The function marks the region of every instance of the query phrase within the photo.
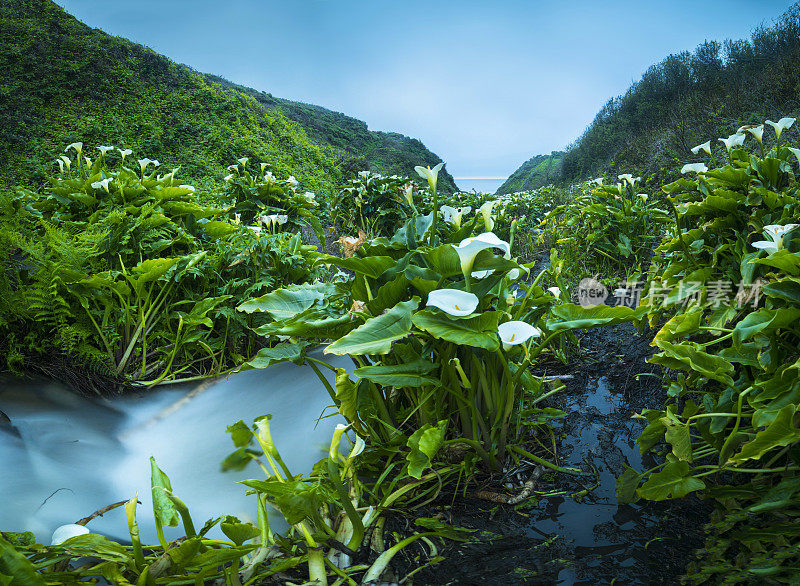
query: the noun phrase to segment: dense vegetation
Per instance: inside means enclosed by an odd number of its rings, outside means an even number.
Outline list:
[[[497,190],[496,194],[504,194],[532,190],[553,183],[560,178],[561,169],[564,153],[560,151],[554,151],[549,155],[536,155],[524,163],[513,173],[507,179]]]
[[[675,178],[681,163],[686,162],[691,147],[712,137],[727,137],[731,127],[797,114],[800,109],[797,71],[800,66],[800,5],[795,4],[771,26],[760,26],[753,31],[750,39],[717,41],[706,41],[694,50],[670,55],[647,70],[639,81],[633,84],[624,95],[610,99],[598,113],[587,129],[566,151],[556,183],[565,183],[628,172],[647,178],[653,187]],[[524,171],[522,167],[512,177]]]
[[[225,167],[238,157],[247,156],[253,163],[268,162],[281,177],[292,173],[313,191],[330,194],[352,171],[373,168],[386,172],[410,172],[409,158],[432,165],[440,161],[418,141],[399,135],[369,132],[364,123],[321,108],[284,101],[276,108],[274,98],[263,102],[261,93],[214,81],[147,48],[83,25],[50,0],[1,1],[0,6],[0,127],[0,183],[38,185],[54,168],[54,161],[65,145],[78,140],[91,144],[109,144],[132,149],[176,167],[188,178],[213,183],[227,174]],[[453,190],[452,178],[445,180],[445,190]]]
[[[331,147],[336,154],[336,159],[344,175],[349,176],[355,172],[368,171],[385,175],[398,175],[413,176],[415,165],[433,166],[440,162],[439,158],[425,147],[419,140],[396,133],[369,130],[365,122],[319,106],[279,98],[266,93],[232,83],[218,76],[205,75],[207,80],[252,96],[259,104],[268,109],[279,109],[286,117],[299,123],[315,143]],[[446,170],[442,170],[439,180],[440,189],[447,194],[457,189],[452,177]]]

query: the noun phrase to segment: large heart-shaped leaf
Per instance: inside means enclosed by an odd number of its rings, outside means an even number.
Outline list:
[[[380,355],[387,354],[391,349],[393,342],[404,338],[410,334],[412,323],[412,313],[418,306],[420,300],[417,296],[408,301],[399,303],[382,315],[370,319],[357,328],[328,346],[324,353],[338,354],[367,355],[367,354]]]
[[[490,351],[495,351],[499,349],[498,324],[502,312],[490,311],[484,312],[473,317],[457,319],[452,318],[443,312],[427,310],[416,312],[413,317],[413,322],[416,327],[429,333],[435,338],[445,340],[457,344],[483,348]]]

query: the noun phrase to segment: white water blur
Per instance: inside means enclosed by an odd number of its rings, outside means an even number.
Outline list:
[[[0,428],[0,531],[34,531],[40,543],[48,543],[55,527],[74,522],[111,503],[132,498],[137,492],[140,502],[137,517],[143,542],[157,543],[150,493],[150,456],[154,456],[160,468],[170,477],[174,493],[186,503],[198,531],[209,518],[230,514],[255,522],[255,496],[245,496],[247,488],[236,481],[264,477],[260,468],[252,462],[244,471],[221,473],[220,462],[235,449],[225,428],[242,418],[248,425],[257,417],[270,412],[273,440],[293,474],[306,473],[327,451],[335,425],[343,421],[338,415],[317,421],[332,400],[311,368],[281,363],[262,370],[248,371],[191,389],[162,387],[136,396],[108,399],[86,399],[56,385],[25,385],[0,387],[0,409],[7,414],[18,434],[6,425]],[[90,530],[116,539],[130,540],[122,506],[89,523]],[[184,534],[181,527],[164,529],[168,540]],[[347,359],[325,357],[335,367],[348,367]],[[209,535],[222,536],[218,529]],[[324,414],[336,413],[331,407]]]

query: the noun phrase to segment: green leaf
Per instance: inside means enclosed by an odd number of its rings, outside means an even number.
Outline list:
[[[772,423],[767,427],[757,433],[754,439],[744,444],[740,452],[727,461],[738,464],[751,459],[758,459],[774,448],[788,445],[800,440],[800,430],[794,424],[793,420],[797,407],[792,403],[782,408]]]
[[[369,256],[363,257],[355,256],[348,258],[344,258],[328,255],[320,257],[317,262],[328,264],[332,264],[341,268],[375,279],[381,276],[386,270],[395,265],[395,260],[388,256]]]
[[[440,385],[438,380],[425,375],[438,368],[436,364],[421,358],[415,361],[392,365],[374,365],[357,368],[353,373],[358,377],[363,378],[384,386],[407,387],[417,387],[425,385]]]
[[[266,368],[274,364],[288,361],[300,365],[302,364],[305,356],[305,349],[310,343],[305,341],[301,341],[296,343],[282,342],[271,348],[263,348],[259,350],[255,357],[242,365],[241,370],[256,369]]]
[[[800,275],[800,254],[791,252],[787,249],[784,249],[776,251],[765,258],[754,259],[754,263],[773,267],[781,270],[791,275],[796,276]]]
[[[226,427],[226,432],[231,434],[231,438],[235,446],[238,448],[246,447],[252,442],[253,434],[252,430],[241,420],[240,420],[234,424]]]
[[[661,472],[652,474],[648,480],[636,491],[640,497],[650,500],[659,501],[671,498],[681,498],[693,491],[705,489],[705,483],[701,480],[690,476],[690,465],[684,461],[667,463]]]
[[[681,369],[697,372],[709,378],[720,382],[727,386],[734,386],[731,376],[734,371],[733,365],[725,359],[704,352],[698,344],[683,342],[679,344],[674,344],[662,340],[658,342],[658,346],[663,350],[662,354],[657,354],[650,358],[651,363],[664,365],[669,368]]]
[[[547,321],[547,328],[553,332],[574,329],[584,329],[608,325],[612,325],[640,320],[646,315],[648,307],[644,305],[634,309],[624,306],[612,306],[601,305],[586,307],[570,303],[552,306],[551,311],[554,318]]]
[[[369,319],[365,323],[330,345],[325,349],[325,353],[330,353],[340,355],[346,354],[359,355],[373,354],[382,355],[391,351],[392,343],[409,335],[411,331],[412,321],[412,312],[417,309],[420,300],[417,296],[408,301],[399,303],[382,315]]]
[[[800,279],[791,277],[787,277],[782,279],[774,281],[766,285],[762,286],[761,290],[766,295],[770,297],[783,300],[796,305],[800,306]]]
[[[290,480],[282,481],[273,478],[266,480],[246,480],[241,483],[259,492],[264,493],[283,515],[288,523],[294,525],[307,518],[314,519],[323,503],[319,496],[317,488],[300,480]]]
[[[254,538],[260,535],[260,529],[251,523],[242,523],[237,517],[227,516],[221,522],[220,527],[223,533],[238,546],[241,546],[244,542]],[[237,557],[241,557],[240,553]]]
[[[408,470],[409,475],[417,479],[420,479],[424,471],[431,466],[432,460],[440,448],[444,439],[447,423],[446,419],[438,423],[435,427],[427,424],[413,433],[408,439],[407,444],[411,451],[407,454]]]
[[[751,313],[739,322],[734,329],[733,336],[734,343],[738,345],[758,333],[762,332],[768,328],[772,331],[785,327],[797,321],[800,317],[800,308],[782,308],[778,309],[762,309]]]
[[[615,491],[616,497],[619,504],[627,504],[636,502],[639,498],[635,492],[640,483],[643,475],[626,464],[623,463],[624,471],[616,480]]]
[[[45,579],[37,572],[33,565],[22,553],[17,551],[12,544],[5,540],[0,534],[0,575],[11,578],[5,581],[11,586],[45,586]]]
[[[295,316],[308,309],[316,303],[336,294],[336,289],[335,285],[324,283],[312,284],[293,285],[287,288],[277,290],[257,298],[251,299],[239,305],[236,310],[246,313],[267,312],[274,320],[285,320]]]
[[[427,310],[422,310],[413,315],[413,322],[416,327],[427,332],[435,338],[445,340],[457,344],[483,348],[489,351],[499,350],[498,323],[502,312],[492,311],[484,312],[468,318],[453,318],[443,312]]]
[[[226,221],[213,220],[203,224],[203,229],[210,238],[215,239],[219,239],[224,238],[233,233],[237,232],[238,228],[230,223]]]
[[[157,465],[155,460],[151,455],[150,459],[151,467],[151,488],[154,514],[157,521],[163,526],[177,526],[180,521],[179,513],[167,495],[163,490],[172,491],[171,483],[168,477]]]
[[[672,452],[679,460],[683,460],[688,462],[692,462],[692,450],[690,434],[690,429],[688,425],[676,422],[665,416],[664,421],[666,427],[665,434],[665,439],[672,447]]]

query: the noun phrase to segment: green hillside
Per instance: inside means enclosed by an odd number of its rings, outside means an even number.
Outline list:
[[[388,175],[396,174],[417,177],[413,167],[419,165],[435,166],[441,159],[425,147],[421,141],[401,134],[369,130],[366,122],[319,106],[275,97],[271,94],[235,84],[218,76],[206,74],[206,80],[237,91],[252,97],[265,108],[279,110],[288,118],[300,124],[313,141],[332,148],[338,165],[345,174],[366,170]],[[439,188],[446,193],[458,190],[452,177],[445,169],[439,175]]]
[[[689,152],[692,147],[709,140],[718,148],[722,145],[716,139],[726,137],[740,125],[762,122],[800,114],[800,77],[796,74],[800,67],[800,4],[796,3],[771,25],[757,27],[747,40],[705,41],[694,50],[671,55],[649,68],[638,82],[633,84],[624,95],[610,99],[585,131],[565,153],[558,181],[564,183],[591,178],[605,174],[615,175],[628,172],[662,181],[672,179],[682,163],[699,160]],[[530,161],[514,173],[522,173]]]
[[[497,190],[496,194],[504,194],[535,189],[551,183],[560,178],[561,166],[564,153],[560,151],[554,151],[549,155],[536,155],[521,165]]]
[[[137,44],[86,26],[49,0],[0,0],[0,145],[0,185],[39,184],[55,167],[54,161],[72,141],[84,141],[91,157],[99,153],[93,147],[107,145],[133,149],[134,155],[156,158],[167,167],[181,167],[181,174],[198,182],[220,180],[237,157],[247,156],[253,163],[267,162],[278,176],[293,174],[308,188],[331,193],[349,171],[370,168],[390,173],[411,173],[414,164],[440,161],[418,141],[397,135],[369,132],[363,122],[320,108],[268,98],[281,107],[264,107],[263,93],[218,82]],[[451,177],[444,189],[453,189]]]

